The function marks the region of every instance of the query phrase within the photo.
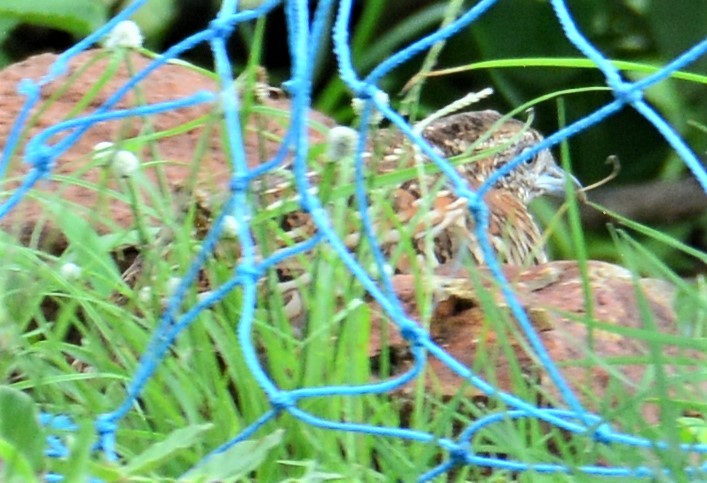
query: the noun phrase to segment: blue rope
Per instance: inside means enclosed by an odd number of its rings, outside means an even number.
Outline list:
[[[241,294],[241,312],[233,323],[247,368],[270,402],[271,409],[202,459],[192,470],[251,436],[284,413],[308,425],[324,429],[413,441],[436,446],[449,457],[419,477],[427,482],[462,464],[504,471],[591,475],[596,477],[633,478],[672,477],[669,468],[639,467],[571,466],[495,458],[473,452],[473,438],[494,425],[531,418],[549,423],[578,437],[601,443],[705,455],[707,445],[657,441],[615,430],[600,416],[586,410],[551,358],[503,274],[488,239],[489,214],[483,198],[501,177],[532,157],[630,106],[651,122],[684,161],[707,192],[707,173],[695,154],[664,119],[643,99],[643,91],[705,55],[707,51],[707,38],[699,42],[653,74],[635,82],[625,82],[620,73],[582,34],[563,0],[550,0],[567,39],[602,72],[615,98],[594,112],[572,123],[517,156],[475,190],[387,102],[377,83],[394,69],[471,25],[496,4],[495,0],[482,0],[451,24],[405,47],[363,76],[356,72],[348,39],[353,0],[340,0],[331,32],[326,31],[327,22],[337,6],[332,0],[319,1],[310,19],[309,3],[303,0],[269,0],[252,9],[240,9],[236,0],[224,0],[216,17],[204,31],[196,33],[170,49],[132,77],[91,114],[58,123],[28,140],[25,159],[33,167],[19,186],[0,206],[0,218],[6,216],[40,181],[52,173],[57,159],[75,144],[92,125],[109,120],[150,115],[207,102],[220,102],[224,117],[232,171],[229,196],[207,234],[198,254],[173,293],[126,389],[124,401],[112,411],[98,416],[94,422],[98,437],[94,448],[111,461],[117,461],[116,432],[181,333],[195,322],[200,314],[237,288]],[[388,263],[376,238],[374,224],[368,212],[364,157],[372,112],[378,111],[441,170],[457,196],[465,199],[476,224],[476,233],[485,259],[517,323],[567,409],[542,408],[495,387],[437,345],[420,325],[406,314],[386,269]],[[294,388],[283,391],[262,366],[252,339],[258,298],[257,286],[264,273],[285,260],[307,252],[326,243],[408,343],[414,361],[405,373],[367,384]],[[312,192],[307,167],[309,144],[307,120],[312,96],[313,71],[319,47],[330,33],[341,79],[356,97],[364,101],[354,159],[355,198],[360,214],[362,230],[378,269],[375,279],[363,268],[336,232],[321,199]],[[441,438],[421,430],[328,420],[304,410],[299,403],[308,399],[388,394],[416,380],[423,372],[429,356],[433,357],[484,394],[502,402],[510,409],[480,416],[458,435],[457,439]],[[263,17],[280,5],[284,8],[292,68],[291,77],[284,85],[292,95],[290,124],[275,156],[253,169],[248,166],[239,117],[239,100],[233,89],[234,66],[227,54],[226,44],[242,23]],[[253,210],[248,195],[253,181],[282,166],[290,153],[295,155],[291,166],[301,209],[309,214],[317,230],[311,238],[282,249],[260,261],[251,229]],[[113,109],[126,94],[160,66],[205,41],[212,50],[219,83],[219,93],[201,92],[187,98],[128,109]],[[137,0],[95,32],[58,57],[45,76],[38,81],[22,80],[18,91],[28,98],[9,132],[0,160],[0,179],[4,178],[11,156],[16,153],[22,130],[40,99],[41,88],[65,74],[69,62],[142,6],[146,0]],[[218,243],[226,216],[235,216],[241,256],[229,279],[192,307],[183,307],[184,298]],[[40,415],[42,424],[50,431],[75,431],[77,427],[67,416]],[[47,455],[63,459],[69,454],[60,437],[52,433],[47,440]],[[685,468],[685,473],[695,479],[707,477],[707,462],[700,467]],[[51,146],[48,141],[60,132],[66,135]],[[48,474],[46,481],[62,481],[62,475]]]

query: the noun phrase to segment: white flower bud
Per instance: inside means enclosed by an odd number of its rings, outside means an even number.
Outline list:
[[[92,149],[93,153],[93,159],[97,161],[104,161],[114,154],[114,150],[113,148],[114,144],[108,141],[104,141],[96,144]]]
[[[223,219],[222,228],[222,237],[229,239],[234,239],[238,237],[239,223],[237,219],[232,215],[225,215]]]
[[[151,287],[147,286],[145,286],[140,289],[138,293],[138,300],[143,303],[147,303],[151,301],[152,297],[152,291]]]
[[[118,23],[107,36],[104,45],[107,49],[124,48],[140,48],[143,44],[143,37],[138,26],[135,22],[128,20]]]
[[[381,123],[383,119],[383,115],[378,110],[374,110],[369,117],[369,125],[373,126],[377,126]],[[365,103],[366,102],[359,98],[354,98],[352,101],[352,107],[354,111],[359,116],[363,110]],[[374,95],[380,103],[385,105],[389,105],[389,97],[387,93],[383,91],[377,91]]]
[[[76,264],[72,262],[68,262],[63,264],[60,268],[60,274],[66,279],[70,281],[77,280],[81,275],[82,271],[81,267]]]
[[[97,143],[93,148],[94,153],[95,152],[102,152],[108,150],[114,146],[114,143],[106,141],[104,141]]]
[[[173,295],[175,293],[179,286],[181,282],[182,281],[180,277],[170,277],[167,281],[165,285],[166,294],[168,297]]]
[[[126,178],[131,176],[136,172],[139,167],[139,161],[136,155],[130,151],[122,150],[115,153],[112,160],[111,167],[114,173],[121,178]]]
[[[347,157],[353,156],[358,142],[358,132],[350,127],[342,126],[336,126],[329,130],[327,138],[328,147],[327,148],[327,159],[334,161]]]

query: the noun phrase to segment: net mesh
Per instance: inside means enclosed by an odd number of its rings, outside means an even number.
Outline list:
[[[568,473],[618,477],[657,477],[673,470],[645,465],[608,466],[598,463],[577,468],[555,463],[535,463],[473,451],[471,441],[490,427],[508,421],[535,420],[594,443],[658,449],[673,447],[704,462],[705,444],[676,444],[622,432],[610,421],[586,408],[549,354],[536,328],[511,288],[488,239],[489,211],[483,197],[503,176],[545,150],[627,108],[635,109],[655,126],[707,191],[707,173],[695,154],[664,118],[643,99],[644,91],[707,53],[707,39],[701,41],[660,69],[635,82],[626,82],[619,72],[583,35],[564,1],[552,0],[552,6],[568,40],[602,72],[615,97],[611,102],[526,149],[477,188],[472,188],[450,161],[442,157],[387,101],[388,97],[378,86],[382,78],[400,65],[473,24],[497,2],[489,0],[479,2],[448,25],[402,49],[362,77],[352,61],[350,34],[352,0],[320,1],[311,19],[306,1],[265,1],[255,8],[238,10],[237,2],[224,0],[219,12],[208,28],[178,43],[139,70],[90,113],[54,124],[27,141],[23,159],[32,167],[0,205],[0,219],[7,216],[45,180],[52,175],[61,158],[92,127],[111,120],[143,118],[202,105],[218,105],[222,113],[230,167],[229,192],[211,219],[190,265],[170,289],[160,320],[126,388],[122,405],[96,417],[97,448],[108,460],[118,460],[116,434],[126,416],[140,406],[140,399],[159,367],[168,360],[179,336],[205,313],[237,289],[239,305],[233,325],[246,367],[270,403],[270,409],[206,456],[197,466],[256,434],[263,426],[287,414],[304,424],[324,429],[421,442],[438,447],[444,456],[419,478],[427,481],[463,464],[517,472]],[[505,391],[447,353],[409,313],[397,295],[386,258],[377,239],[381,235],[371,217],[365,150],[373,115],[382,115],[442,173],[457,199],[463,199],[475,222],[475,233],[487,264],[523,337],[562,402],[551,409]],[[412,363],[404,373],[364,384],[307,386],[288,389],[279,386],[266,367],[254,337],[263,278],[275,268],[325,245],[361,287],[361,294],[377,306],[408,346]],[[322,192],[314,190],[308,164],[312,154],[310,115],[313,75],[322,38],[331,34],[340,78],[362,104],[358,134],[352,147],[353,171],[352,193],[359,211],[361,236],[367,240],[373,267],[363,266],[341,233]],[[286,130],[274,155],[256,167],[249,163],[241,113],[243,100],[234,87],[234,66],[227,53],[227,43],[239,25],[264,16],[284,3],[292,77],[283,85],[290,95]],[[395,427],[322,418],[305,404],[306,400],[392,394],[419,377],[430,359],[438,361],[489,399],[500,401],[505,409],[481,415],[450,438],[410,427]],[[251,193],[262,177],[273,172],[290,162],[300,210],[308,214],[315,229],[307,236],[267,255],[252,227],[259,214]],[[209,44],[215,60],[218,87],[180,98],[128,108],[116,107],[128,93],[165,64],[201,43]],[[0,165],[3,174],[21,141],[21,133],[44,88],[61,81],[70,61],[139,9],[145,1],[136,1],[110,22],[57,58],[45,76],[38,80],[24,79],[17,88],[28,99],[7,139]],[[187,308],[184,303],[225,233],[237,239],[239,257],[230,273]],[[68,416],[43,415],[43,424],[51,428],[76,429]],[[50,455],[66,458],[66,448],[53,436],[48,442]],[[703,462],[684,470],[697,478],[707,470]],[[329,30],[327,20],[334,11],[336,20]],[[123,169],[133,169],[129,158]]]

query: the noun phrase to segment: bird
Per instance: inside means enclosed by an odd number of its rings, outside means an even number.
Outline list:
[[[417,263],[433,267],[469,256],[474,263],[481,265],[487,263],[475,230],[475,219],[468,206],[468,200],[457,195],[442,172],[415,176],[396,185],[385,185],[386,193],[368,207],[382,253],[390,259],[395,273],[409,273]],[[581,189],[581,184],[558,165],[550,151],[545,148],[498,180],[483,197],[489,212],[488,240],[500,263],[518,266],[529,266],[547,262],[542,233],[527,205],[538,196],[564,194],[567,179]],[[463,112],[436,119],[420,129],[421,136],[443,158],[456,160],[454,169],[475,191],[497,171],[521,153],[541,141],[544,136],[524,122],[506,117],[493,110]],[[400,132],[387,128],[374,131],[367,145],[365,167],[371,178],[429,163],[429,159]],[[283,197],[295,195],[292,172],[279,172],[264,176],[261,208],[267,211],[283,204]],[[301,241],[317,232],[309,216],[302,211],[294,210],[283,215],[280,227],[290,235],[289,240]],[[356,249],[362,240],[360,223],[353,222],[343,228],[342,238],[350,249]],[[316,189],[321,180],[321,172],[309,171],[309,183]],[[357,208],[352,208],[349,219],[358,220]]]
[[[548,258],[543,243],[542,233],[527,206],[535,198],[544,195],[564,195],[567,179],[581,191],[580,181],[560,168],[549,149],[544,149],[499,179],[483,197],[489,212],[488,240],[499,261],[513,266],[529,266],[547,262]],[[512,118],[507,119],[495,110],[483,110],[458,113],[435,120],[421,130],[421,135],[442,158],[450,159],[458,157],[477,158],[473,161],[456,164],[456,170],[472,189],[476,190],[496,172],[520,154],[543,140],[543,136],[526,123]],[[474,262],[481,265],[487,263],[475,231],[475,220],[468,207],[468,200],[461,199],[440,180],[442,173],[422,179],[424,190],[419,180],[408,181],[398,188],[393,199],[394,211],[398,213],[402,224],[406,225],[416,217],[424,219],[429,229],[419,224],[410,231],[418,254],[427,257],[433,266],[447,262],[468,253]],[[434,196],[424,216],[420,216],[418,209],[426,192]],[[435,186],[444,186],[435,192],[431,188]]]

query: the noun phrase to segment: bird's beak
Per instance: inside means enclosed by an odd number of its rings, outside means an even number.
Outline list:
[[[566,192],[566,184],[568,177],[576,188],[577,195],[582,202],[586,201],[586,197],[582,189],[583,188],[580,182],[573,176],[568,173],[558,166],[554,165],[541,174],[536,181],[536,186],[545,193],[554,196],[563,196]]]

